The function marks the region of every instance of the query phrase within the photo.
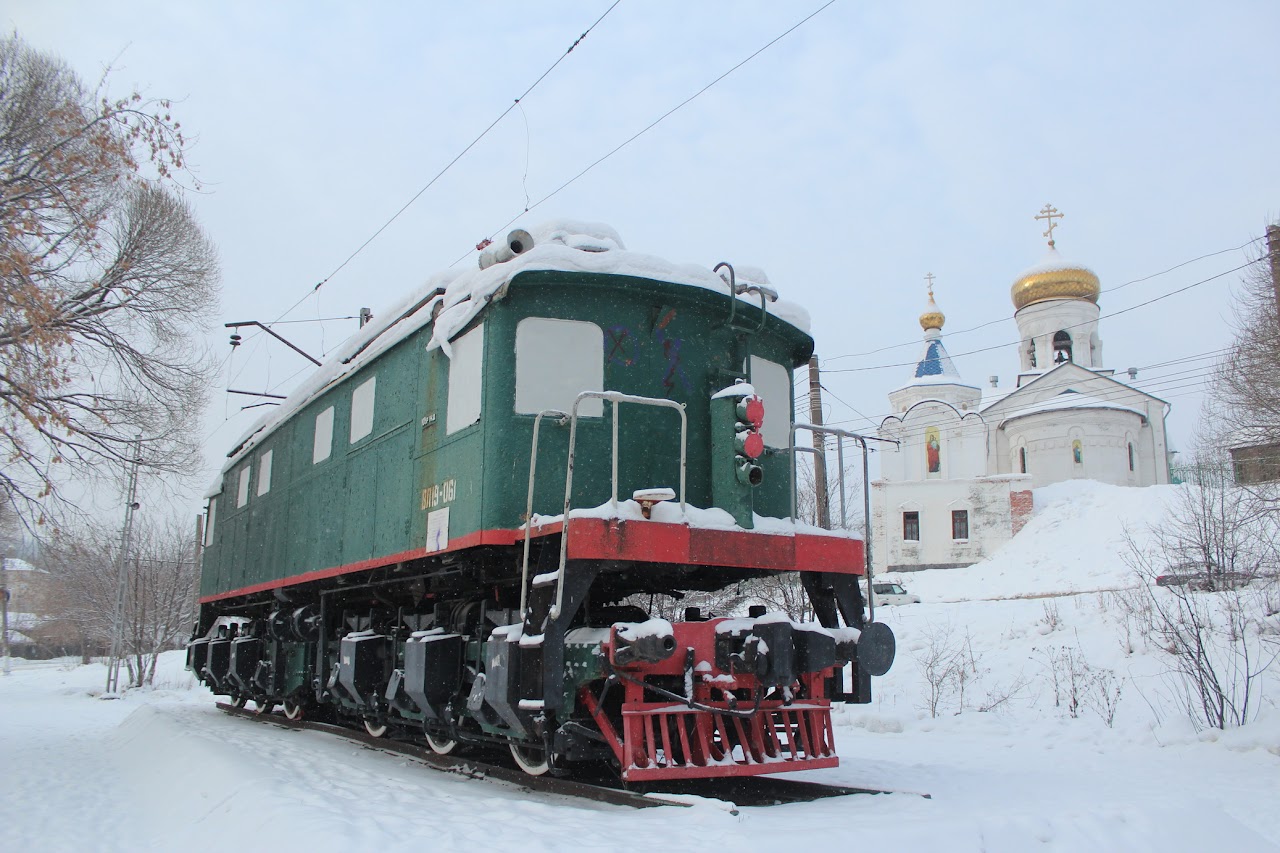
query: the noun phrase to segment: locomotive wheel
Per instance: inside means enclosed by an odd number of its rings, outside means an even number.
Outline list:
[[[247,698],[245,697],[238,696],[233,698],[232,702],[232,706],[238,709],[243,709],[247,703]]]
[[[283,709],[285,717],[292,721],[298,721],[304,718],[304,705],[300,702],[286,700],[283,704]]]
[[[446,735],[424,729],[425,738],[428,745],[435,754],[442,755],[447,755],[453,752],[458,745],[458,741]]]
[[[388,730],[388,725],[384,723],[379,724],[369,719],[364,719],[363,721],[366,732],[372,737],[376,738],[380,738],[385,736]]]
[[[549,772],[550,766],[545,749],[541,746],[536,746],[511,740],[509,745],[512,756],[519,767],[527,774],[533,776],[540,776]]]
[[[272,713],[276,705],[275,701],[263,700],[255,700],[255,713],[258,715],[267,715]]]

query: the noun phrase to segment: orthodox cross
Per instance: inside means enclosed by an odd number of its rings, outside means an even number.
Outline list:
[[[1045,220],[1049,223],[1047,229],[1042,236],[1049,238],[1048,244],[1050,248],[1055,248],[1055,242],[1052,233],[1057,224],[1052,220],[1064,218],[1064,215],[1059,212],[1050,204],[1046,204],[1039,214],[1034,217],[1037,220]]]
[[[928,293],[930,298],[933,299],[933,284],[935,277],[931,272],[924,277],[928,283]]]

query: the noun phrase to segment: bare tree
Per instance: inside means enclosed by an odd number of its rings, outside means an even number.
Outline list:
[[[1276,331],[1280,322],[1280,308],[1277,304],[1280,283],[1273,280],[1273,271],[1279,265],[1267,252],[1265,246],[1243,276],[1234,303],[1235,340],[1227,355],[1218,366],[1212,387],[1213,410],[1208,420],[1211,441],[1217,445],[1234,446],[1280,447],[1280,348],[1277,344]],[[1247,489],[1247,496],[1273,512],[1280,505],[1280,493],[1273,485]],[[1270,472],[1280,471],[1280,457],[1263,460]]]
[[[1263,676],[1280,654],[1280,640],[1273,623],[1270,596],[1275,587],[1277,527],[1276,514],[1258,510],[1231,481],[1229,463],[1221,451],[1202,450],[1191,467],[1200,482],[1186,485],[1166,524],[1151,531],[1151,547],[1140,547],[1131,537],[1125,559],[1143,578],[1146,601],[1127,605],[1128,616],[1142,620],[1139,630],[1167,656],[1175,689],[1193,722],[1215,728],[1244,725],[1252,719],[1258,707]],[[1155,582],[1160,575],[1177,573],[1176,583],[1162,587]]]
[[[845,494],[843,504],[846,518],[841,518],[840,472],[835,452],[829,449],[827,469],[827,505],[832,527],[861,531],[863,526],[863,475],[859,450],[846,448],[844,475]],[[814,471],[814,455],[799,453],[796,466],[796,519],[802,523],[818,526],[817,478]]]
[[[151,683],[154,679],[157,656],[162,652],[182,646],[195,619],[198,578],[195,537],[172,521],[157,525],[136,527],[125,567],[126,579],[122,637],[122,649],[131,688]],[[46,568],[56,577],[57,594],[56,617],[76,624],[86,642],[106,647],[111,643],[118,578],[118,534],[98,526],[86,526],[73,530],[59,530],[47,550]]]
[[[0,40],[0,455],[0,498],[28,520],[42,521],[51,495],[57,498],[59,485],[72,478],[113,477],[135,456],[131,444],[140,435],[143,470],[155,472],[186,471],[198,460],[197,422],[213,363],[198,340],[217,304],[218,272],[216,252],[179,195],[188,143],[165,101],[147,101],[136,93],[117,101],[105,96],[105,79],[93,93],[59,59],[34,51],[15,35]]]

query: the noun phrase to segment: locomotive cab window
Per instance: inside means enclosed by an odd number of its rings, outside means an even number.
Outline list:
[[[331,406],[320,413],[315,419],[313,454],[313,464],[317,464],[327,459],[331,456],[334,419],[334,408]]]
[[[570,413],[576,397],[583,391],[603,391],[604,342],[602,329],[594,323],[534,317],[522,319],[517,327],[515,350],[516,357],[515,412],[522,414],[534,414],[550,409]],[[578,410],[580,416],[599,417],[603,415],[603,399],[589,399],[582,402]]]
[[[259,464],[258,483],[256,493],[259,496],[265,495],[270,491],[271,485],[272,463],[273,459],[273,450],[268,450],[260,456]]]
[[[239,472],[237,500],[237,508],[241,508],[245,506],[249,499],[250,473],[250,466],[246,464]]]
[[[785,448],[790,446],[792,374],[790,370],[781,365],[753,355],[750,359],[750,381],[757,394],[763,400],[765,415],[761,433],[766,445],[777,448]]]
[[[372,433],[373,425],[376,385],[376,376],[370,378],[354,390],[352,394],[350,431],[350,443],[354,444]]]
[[[217,507],[218,498],[216,496],[209,499],[208,507],[207,509],[203,543],[206,547],[212,545],[213,541],[214,528],[216,523]]]
[[[484,342],[484,326],[482,325],[451,341],[452,354],[449,361],[446,425],[446,434],[450,434],[478,422],[481,416]]]

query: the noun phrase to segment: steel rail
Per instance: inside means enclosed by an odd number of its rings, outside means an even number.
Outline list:
[[[512,768],[467,757],[442,756],[419,744],[403,739],[375,738],[360,730],[306,719],[292,721],[277,713],[262,714],[219,701],[217,708],[227,714],[252,721],[295,730],[311,730],[346,738],[370,749],[413,758],[432,769],[452,773],[478,781],[496,781],[539,793],[572,797],[634,808],[651,808],[663,806],[690,807],[688,802],[664,798],[662,794],[693,795],[732,801],[737,806],[763,807],[858,794],[907,793],[930,799],[928,793],[832,785],[766,776],[677,780],[633,784],[624,788],[621,782],[596,783],[546,775],[534,777]]]

